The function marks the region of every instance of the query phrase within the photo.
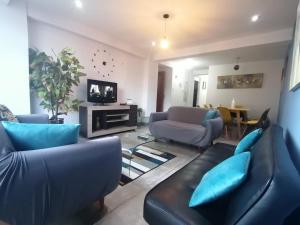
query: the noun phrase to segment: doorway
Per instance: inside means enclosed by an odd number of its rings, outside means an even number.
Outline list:
[[[190,97],[189,105],[193,106],[194,107],[204,107],[204,106],[206,103],[207,93],[207,89],[208,75],[204,75],[204,74],[202,75],[197,75],[192,77],[192,83],[190,83],[191,85]]]
[[[198,102],[198,92],[199,82],[198,80],[194,80],[194,84],[193,99],[193,107],[196,107]]]
[[[156,112],[163,112],[164,108],[164,104],[165,94],[164,95],[165,90],[166,72],[164,71],[159,71],[158,74],[157,92]]]

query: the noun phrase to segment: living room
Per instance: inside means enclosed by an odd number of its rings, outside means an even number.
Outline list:
[[[62,1],[16,0],[0,0],[0,55],[1,59],[0,94],[0,141],[0,224],[81,224],[299,224],[300,186],[299,135],[299,51],[300,29],[298,0],[260,2],[231,0],[174,2],[121,1],[115,0],[111,2],[75,0]],[[243,176],[230,171],[234,158],[244,161]],[[221,172],[216,170],[232,159],[223,176],[235,176],[228,186],[224,185]],[[205,183],[209,173],[217,177],[206,191]],[[272,183],[278,193],[272,192]]]

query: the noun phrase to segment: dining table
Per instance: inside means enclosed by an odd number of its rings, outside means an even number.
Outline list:
[[[248,108],[240,107],[234,107],[236,108],[229,107],[228,110],[229,110],[231,114],[232,113],[236,115],[237,125],[238,138],[241,139],[242,135],[241,129],[242,115],[245,117],[246,115],[247,117],[247,113],[249,110]],[[247,118],[243,118],[244,120]]]

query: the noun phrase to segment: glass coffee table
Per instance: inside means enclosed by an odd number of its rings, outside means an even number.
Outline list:
[[[145,145],[152,142],[156,140],[156,138],[155,138],[149,134],[145,134],[137,136],[137,139],[133,145],[133,147],[126,148],[122,148],[122,153],[128,156],[129,165],[128,169],[129,175],[130,176],[132,165],[131,166],[133,157],[133,155],[138,149],[138,147]]]

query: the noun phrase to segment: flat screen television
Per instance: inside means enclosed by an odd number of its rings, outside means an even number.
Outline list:
[[[97,80],[88,79],[87,82],[87,101],[90,102],[103,104],[104,103],[112,103],[117,102],[117,83],[103,81]]]

